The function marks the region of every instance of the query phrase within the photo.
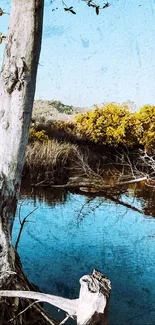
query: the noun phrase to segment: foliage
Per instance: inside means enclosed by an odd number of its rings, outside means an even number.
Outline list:
[[[95,9],[96,14],[99,15],[101,9],[102,10],[103,10],[110,7],[110,3],[108,2],[104,3],[104,2],[100,5],[99,5],[95,2],[92,0],[81,0],[84,1],[88,6],[89,7]],[[62,0],[62,3],[65,11],[75,15],[76,13],[73,7],[74,6],[67,6],[65,2]],[[0,16],[5,15],[3,14],[9,15],[10,15],[10,14],[6,12],[1,8],[0,9]],[[7,37],[1,34],[3,33],[0,33],[0,44],[2,44],[2,41]],[[56,7],[51,10],[54,11],[58,9],[58,7]],[[55,1],[53,0],[49,1],[52,3]],[[66,113],[69,114],[71,113]]]
[[[30,129],[29,140],[30,142],[39,141],[41,142],[48,141],[49,138],[48,137],[46,134],[46,131],[45,130],[37,131],[36,132],[35,128],[31,127]]]
[[[127,105],[119,105],[112,102],[101,107],[95,106],[95,110],[88,111],[77,115],[74,122],[64,121],[54,121],[50,120],[38,123],[30,130],[30,141],[36,141],[34,140],[44,141],[55,138],[56,139],[70,141],[76,143],[79,141],[85,141],[112,147],[124,146],[129,148],[143,146],[147,152],[152,152],[155,145],[155,106],[147,105],[141,108],[139,112],[130,112],[130,111]],[[54,101],[56,106],[66,106],[58,101]]]
[[[90,140],[98,144],[103,144],[112,146],[116,147],[119,145],[123,145],[131,147],[138,144],[138,139],[140,136],[141,128],[140,123],[138,119],[136,114],[130,112],[126,105],[118,105],[111,103],[100,108],[96,106],[95,110],[87,112],[83,114],[77,114],[76,121],[77,129],[81,132],[85,133]]]
[[[102,10],[107,8],[110,7],[110,3],[108,2],[104,3],[104,1],[101,1],[101,4],[96,3],[96,1],[90,0],[81,0],[84,2],[89,6],[87,7],[93,8],[98,16],[101,9]],[[62,3],[65,11],[71,13],[75,15],[76,13],[74,9],[73,11],[73,6],[67,6],[65,2],[62,0]],[[55,10],[59,8],[54,8],[56,9],[52,9],[53,12]],[[55,2],[53,1],[55,0],[51,0],[51,3]]]
[[[44,130],[45,130],[46,134],[47,135],[49,139],[56,139],[60,141],[67,141],[77,143],[78,139],[79,141],[80,136],[77,136],[76,132],[76,128],[74,123],[69,121],[65,121],[55,120],[57,121],[51,120],[49,119],[48,121],[44,121],[36,122],[33,123],[33,127],[37,133],[38,132]]]
[[[147,152],[152,152],[153,148],[155,148],[155,106],[149,105],[144,105],[140,110],[138,114],[138,118],[141,124],[142,132],[140,140],[140,142],[145,148]]]
[[[1,7],[0,9],[0,16],[4,15],[5,14],[9,15],[9,13],[6,13]]]
[[[72,114],[74,111],[74,110],[73,106],[63,104],[61,101],[54,100],[53,99],[52,104],[58,111],[60,113]]]

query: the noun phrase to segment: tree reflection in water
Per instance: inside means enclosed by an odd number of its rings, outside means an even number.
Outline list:
[[[94,193],[86,192],[84,193],[87,198],[86,204],[80,208],[78,217],[79,221],[84,215],[84,208],[90,206],[91,209],[91,203],[95,197],[100,198],[99,205],[103,204],[102,203],[102,197],[105,201],[105,199],[110,200],[116,203],[116,204],[120,204],[128,208],[141,213],[145,215],[155,217],[155,189],[148,187],[144,182],[137,184],[131,184],[127,189],[126,187],[118,189],[114,189],[111,193],[107,195],[103,195],[103,193]],[[62,204],[66,202],[69,192],[69,191],[65,189],[59,188],[50,188],[48,187],[34,188],[27,186],[24,182],[21,193],[23,198],[32,198],[36,203],[36,199],[41,202],[43,201],[50,205],[55,206],[55,204],[60,203]],[[78,190],[72,190],[70,192],[78,194],[82,192]],[[137,206],[137,202],[136,198],[140,199],[140,205],[142,206]],[[130,197],[130,202],[128,201]]]

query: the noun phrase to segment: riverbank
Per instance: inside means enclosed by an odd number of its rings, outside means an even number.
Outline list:
[[[148,183],[148,175],[153,178],[153,173],[150,166],[145,166],[144,160],[139,156],[143,154],[137,150],[129,151],[121,148],[117,149],[110,149],[104,146],[82,145],[78,145],[68,142],[60,142],[55,140],[42,141],[44,142],[36,141],[29,143],[27,150],[23,175],[23,180],[27,179],[30,185],[37,187],[61,187],[79,189],[80,187],[84,191],[92,192],[109,191],[114,191],[114,188],[124,187],[130,183],[135,183],[140,181],[144,181]]]
[[[90,187],[90,191],[97,190],[108,186],[114,187],[115,184],[131,181],[137,179],[149,179],[149,185],[154,186],[155,168],[155,162],[153,153],[154,147],[154,136],[153,129],[154,125],[155,107],[151,106],[144,107],[138,112],[130,112],[127,106],[117,105],[113,103],[105,105],[101,108],[96,107],[94,110],[84,111],[80,114],[78,109],[71,106],[66,106],[60,102],[56,101],[47,102],[37,101],[34,109],[27,151],[23,176],[24,180],[29,174],[29,182],[35,186],[56,186],[61,185],[71,187]],[[145,144],[144,138],[148,140]]]

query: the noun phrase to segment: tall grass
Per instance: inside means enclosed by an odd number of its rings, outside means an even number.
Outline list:
[[[63,143],[54,140],[51,140],[41,143],[37,141],[28,145],[25,161],[24,173],[24,177],[30,176],[28,177],[32,180],[35,180],[35,182],[42,182],[50,184],[55,183],[61,183],[65,181],[68,176],[67,170],[69,166],[70,162],[70,158],[73,157],[74,153],[77,149],[75,145],[68,143],[63,142]]]
[[[30,184],[46,186],[64,184],[70,185],[75,187],[79,184],[95,184],[99,187],[101,183],[117,181],[117,182],[125,180],[131,177],[132,174],[137,175],[138,169],[135,169],[135,160],[130,160],[129,154],[124,152],[121,154],[115,152],[114,160],[112,160],[107,152],[96,153],[86,146],[80,147],[69,142],[59,142],[55,140],[50,140],[41,142],[39,141],[31,142],[28,146],[26,155],[23,179],[30,180]]]

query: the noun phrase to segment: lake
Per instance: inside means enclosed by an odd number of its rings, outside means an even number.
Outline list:
[[[30,281],[37,285],[44,292],[71,298],[77,298],[79,293],[79,280],[82,275],[91,273],[96,268],[107,275],[112,283],[112,289],[109,307],[109,325],[155,325],[155,219],[151,216],[145,213],[149,211],[150,207],[145,197],[140,195],[134,196],[131,190],[122,195],[121,199],[129,204],[138,208],[142,213],[134,211],[100,196],[93,197],[86,195],[73,193],[48,190],[39,192],[34,195],[28,191],[23,190],[19,204],[14,225],[13,234],[13,242],[15,243],[20,227],[19,220],[19,205],[20,207],[20,217],[23,218],[36,207],[39,207],[33,214],[29,216],[28,221],[24,227],[18,249],[24,270]],[[62,319],[62,314],[58,313],[55,308],[48,307],[48,311],[52,312],[57,319]],[[155,214],[153,210],[151,214]]]

